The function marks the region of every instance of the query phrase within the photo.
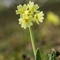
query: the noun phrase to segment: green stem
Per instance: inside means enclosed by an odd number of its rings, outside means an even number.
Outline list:
[[[34,54],[34,56],[36,56],[36,52],[35,47],[34,40],[31,28],[29,28],[30,35],[31,39],[32,46]]]

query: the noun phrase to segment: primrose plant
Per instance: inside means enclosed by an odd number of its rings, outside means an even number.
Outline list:
[[[17,6],[16,14],[18,15],[19,13],[20,18],[18,19],[19,23],[21,26],[21,27],[25,29],[28,28],[30,33],[31,41],[34,55],[35,59],[36,60],[41,60],[39,48],[36,49],[35,47],[34,40],[32,32],[31,27],[35,21],[37,24],[38,24],[43,22],[44,16],[43,18],[44,14],[43,11],[39,11],[39,9],[38,11],[39,7],[36,3],[35,5],[34,2],[29,1],[29,3],[28,4],[24,4],[23,7],[21,4]]]

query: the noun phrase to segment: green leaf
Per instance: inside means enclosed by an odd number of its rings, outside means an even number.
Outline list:
[[[50,60],[56,60],[56,52],[54,51],[52,51],[51,55],[52,59]]]
[[[41,60],[41,57],[39,48],[37,48],[36,52],[36,56],[35,60]]]
[[[51,54],[47,55],[49,56],[49,60],[56,60],[56,51],[52,51]]]

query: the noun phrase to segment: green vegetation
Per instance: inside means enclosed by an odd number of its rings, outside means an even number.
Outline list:
[[[16,7],[15,5],[14,7],[8,8],[10,9],[1,10],[0,13],[0,60],[22,60],[26,59],[24,60],[29,60],[29,58],[32,60],[34,60],[33,55],[32,48],[30,42],[30,37],[28,29],[24,30],[25,29],[22,29],[18,23],[17,18],[18,20],[18,15],[17,17],[15,13]],[[34,26],[32,26],[34,33],[36,47],[39,47],[41,56],[42,58],[42,60],[47,60],[48,59],[47,54],[51,53],[52,55],[52,52],[50,50],[53,48],[58,49],[56,50],[60,51],[60,23],[56,25],[55,25],[52,23],[48,23],[46,17],[47,19],[47,12],[51,11],[51,12],[59,17],[59,21],[60,19],[60,5],[57,3],[52,4],[54,3],[48,3],[50,4],[46,3],[49,5],[45,5],[41,7],[41,10],[43,10],[45,15],[45,19],[43,23],[38,26],[38,25],[34,23]],[[59,60],[59,57],[56,57],[57,60]],[[47,8],[50,7],[49,9]],[[25,59],[24,57],[25,55]]]

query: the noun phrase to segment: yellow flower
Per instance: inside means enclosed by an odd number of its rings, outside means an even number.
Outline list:
[[[34,6],[34,2],[29,1],[28,7],[30,11],[35,12],[36,12],[39,7],[36,3]]]
[[[40,23],[38,22],[43,22],[44,17],[42,16],[44,16],[43,11],[40,12],[35,14],[34,16],[34,20],[35,20],[38,25]]]
[[[59,25],[59,17],[55,14],[51,12],[48,12],[47,15],[47,20],[49,23],[53,23],[55,25]]]
[[[40,7],[36,4],[33,3],[35,2],[28,1],[30,2],[26,5],[25,3],[22,7],[22,5],[17,6],[16,14],[19,14],[20,16],[19,20],[19,24],[21,24],[21,27],[25,29],[28,27],[28,28],[32,26],[33,25],[33,21],[37,23],[38,24],[40,23],[38,22],[43,22],[44,16],[43,18],[44,15],[42,11],[41,12],[37,9]]]
[[[21,27],[25,29],[28,27],[28,28],[32,26],[33,25],[31,21],[32,21],[32,18],[27,16],[23,16],[25,17],[19,19],[19,24],[21,24]]]
[[[17,9],[16,11],[16,14],[23,14],[27,8],[27,5],[25,3],[22,7],[22,5],[17,6],[18,11]]]

